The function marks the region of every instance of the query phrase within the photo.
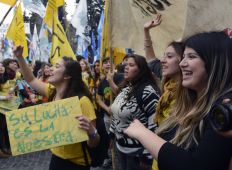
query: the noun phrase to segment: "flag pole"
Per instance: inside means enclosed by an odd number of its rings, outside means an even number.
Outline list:
[[[53,11],[53,15],[52,28],[52,42],[51,53],[49,59],[49,61],[52,65],[51,61],[54,49],[53,45],[54,39],[53,41],[54,37],[54,26],[55,22],[54,24],[55,20],[55,16],[56,17],[54,13],[54,9]]]
[[[0,23],[0,27],[1,26],[6,18],[12,9],[13,7],[12,5],[8,10],[3,18]]]
[[[112,18],[110,14],[110,17],[109,14],[109,10],[111,10],[112,4],[111,5],[112,1],[113,0],[106,0],[105,3],[109,3],[107,5],[107,20],[106,22],[108,22],[108,28],[109,38],[108,36],[109,40],[109,45],[110,61],[110,71],[111,73],[114,72],[113,63],[114,63],[113,61],[114,57],[112,45],[111,38],[111,29],[112,31],[111,25],[108,21],[109,21],[109,17],[111,18]],[[116,146],[115,142],[116,144],[115,138],[112,143],[111,153],[112,159],[112,169],[115,170],[116,170],[118,165],[115,163],[117,162],[116,159],[117,155],[116,154]],[[113,102],[113,94],[111,89],[110,98],[110,104],[114,103]],[[111,15],[111,11],[110,13]]]
[[[12,10],[13,6],[15,6],[15,4],[16,4],[18,0],[16,0],[14,5],[12,6],[10,7],[3,18],[0,23],[0,27],[1,26],[6,18],[10,12]]]

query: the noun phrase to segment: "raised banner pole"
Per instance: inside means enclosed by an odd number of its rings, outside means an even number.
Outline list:
[[[0,26],[1,26],[10,12],[11,11],[13,7],[17,2],[19,0],[16,0],[16,1],[14,5],[10,7],[8,11],[6,13],[2,20],[1,19]]]
[[[12,10],[13,6],[11,6],[3,18],[0,23],[0,27],[1,26],[6,18],[10,12]]]

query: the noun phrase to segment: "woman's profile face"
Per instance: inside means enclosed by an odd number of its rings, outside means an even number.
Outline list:
[[[190,89],[197,91],[197,92],[202,90],[206,87],[208,79],[207,73],[205,68],[205,64],[201,57],[198,55],[196,51],[191,48],[186,47],[185,49],[183,58],[181,62],[180,61],[180,66],[182,73],[183,78],[182,83],[183,86]]]
[[[46,76],[50,76],[50,67],[47,65],[45,65],[44,68],[44,75]]]
[[[15,71],[17,71],[18,67],[18,64],[15,62],[10,62],[8,67],[12,70]]]
[[[0,64],[0,74],[4,74],[5,72],[5,68],[1,62]]]
[[[86,63],[82,60],[79,62],[82,70],[82,72],[86,71],[87,67]]]
[[[182,57],[178,55],[175,50],[172,46],[169,46],[165,51],[163,58],[161,60],[162,70],[162,74],[164,77],[171,78],[179,74],[180,73],[180,69],[179,65],[181,58]]]
[[[135,62],[134,58],[128,58],[127,63],[126,61],[125,67],[124,78],[128,81],[133,81],[131,80],[135,79],[139,72],[139,70],[138,66]]]
[[[64,77],[65,67],[64,62],[65,61],[61,60],[60,61],[50,68],[50,75],[48,79],[48,82],[54,85],[58,84],[62,84],[60,83],[64,82]]]
[[[96,73],[100,73],[100,63],[98,62],[96,62],[94,66],[94,69]]]

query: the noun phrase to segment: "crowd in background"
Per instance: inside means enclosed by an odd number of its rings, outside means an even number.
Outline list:
[[[83,116],[77,118],[80,123],[80,127],[86,131],[89,137],[88,144],[91,148],[97,146],[101,137],[96,130],[96,117],[104,120],[104,127],[107,132],[105,143],[108,149],[103,166],[108,169],[112,163],[112,154],[117,154],[116,167],[120,170],[171,170],[201,169],[206,170],[225,170],[232,169],[232,148],[231,127],[223,133],[216,130],[212,127],[211,120],[212,108],[218,105],[229,104],[232,96],[232,40],[225,32],[221,31],[195,34],[182,42],[171,42],[167,47],[161,59],[157,58],[150,35],[150,29],[157,27],[162,22],[160,14],[154,19],[144,25],[144,43],[145,57],[135,54],[127,54],[120,65],[113,66],[110,57],[105,57],[101,62],[97,60],[91,67],[85,58],[77,57],[77,61],[65,56],[55,65],[38,61],[34,63],[26,63],[22,55],[23,47],[17,46],[14,50],[15,59],[6,59],[0,62],[0,101],[12,101],[17,95],[18,109],[74,96],[79,96]],[[89,169],[90,165],[86,162],[82,147],[79,143],[51,149],[52,155],[50,169]],[[5,117],[0,113],[0,156],[9,156],[10,148]],[[111,153],[113,148],[115,153]]]

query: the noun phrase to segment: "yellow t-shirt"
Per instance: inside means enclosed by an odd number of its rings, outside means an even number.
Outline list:
[[[86,165],[83,152],[82,145],[81,143],[76,143],[74,144],[66,145],[54,148],[51,149],[52,153],[57,156],[63,159],[68,159],[72,162],[79,165]],[[80,105],[83,115],[87,117],[88,119],[92,120],[96,119],[96,117],[93,105],[89,99],[88,97],[84,96],[80,98]],[[49,83],[46,87],[46,96],[47,96],[51,95],[54,89],[55,88],[51,85]],[[88,155],[88,160],[90,160],[90,158]]]
[[[15,88],[16,83],[16,79],[17,80],[21,78],[21,73],[17,72],[16,71],[16,75],[14,79],[12,80],[7,80],[4,84],[0,84],[0,88],[2,93],[5,95],[7,95],[9,91],[11,88]]]

